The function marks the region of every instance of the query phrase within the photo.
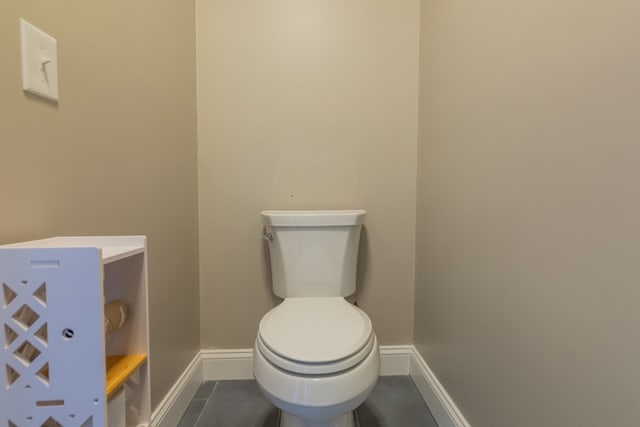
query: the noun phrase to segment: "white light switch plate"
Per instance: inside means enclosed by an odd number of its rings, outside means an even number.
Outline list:
[[[57,43],[55,39],[25,21],[20,19],[21,35],[23,90],[53,101],[58,101],[58,78]]]

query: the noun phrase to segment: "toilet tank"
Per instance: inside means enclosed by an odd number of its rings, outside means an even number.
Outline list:
[[[347,296],[353,294],[356,288],[356,273],[360,231],[366,214],[364,210],[336,210],[332,211],[262,211],[262,218],[269,246],[273,290],[274,294],[282,298],[293,297],[318,297]]]

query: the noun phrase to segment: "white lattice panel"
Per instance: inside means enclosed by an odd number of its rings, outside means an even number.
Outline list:
[[[105,374],[103,323],[102,269],[100,251],[96,248],[48,248],[44,249],[0,248],[0,427],[75,427],[104,426],[106,421]]]

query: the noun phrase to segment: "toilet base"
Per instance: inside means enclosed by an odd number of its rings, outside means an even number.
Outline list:
[[[283,411],[281,411],[279,427],[356,427],[354,411],[328,420],[314,420],[304,419],[300,417],[289,414]]]

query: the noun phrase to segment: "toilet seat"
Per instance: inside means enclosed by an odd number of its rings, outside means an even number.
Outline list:
[[[301,363],[279,355],[270,350],[263,342],[259,336],[256,342],[257,349],[267,360],[279,368],[293,373],[311,375],[324,375],[338,373],[351,368],[359,363],[369,355],[374,346],[373,334],[368,343],[358,352],[341,360],[330,363]]]
[[[281,369],[296,373],[317,375],[335,373],[351,368],[360,362],[371,352],[374,345],[374,336],[370,320],[364,312],[351,304],[341,297],[319,297],[317,298],[288,298],[265,315],[260,322],[256,346],[266,359]]]

